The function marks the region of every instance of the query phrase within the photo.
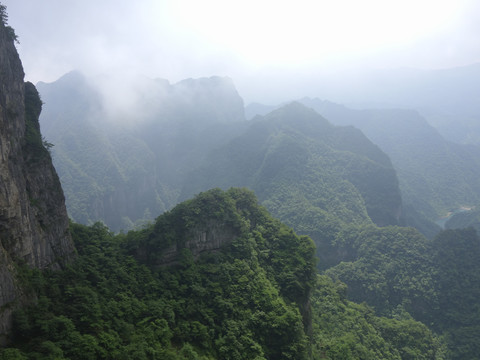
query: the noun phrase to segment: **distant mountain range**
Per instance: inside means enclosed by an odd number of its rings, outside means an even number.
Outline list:
[[[448,140],[459,143],[472,144],[480,144],[480,63],[467,66],[436,70],[425,70],[404,68],[400,69],[373,70],[365,72],[340,73],[307,80],[304,95],[308,92],[309,96],[329,100],[356,109],[374,108],[379,109],[415,109]]]
[[[179,192],[179,181],[201,158],[205,152],[232,137],[237,130],[237,126],[225,127],[225,123],[244,120],[243,102],[236,92],[231,81],[225,78],[215,78],[184,81],[174,85],[162,80],[150,80],[143,83],[145,95],[141,97],[141,103],[124,109],[121,113],[111,112],[103,99],[111,94],[101,92],[80,73],[72,72],[51,84],[39,83],[38,88],[45,104],[41,119],[42,130],[48,140],[53,143],[54,162],[64,187],[69,214],[76,222],[87,223],[101,220],[116,230],[131,228],[135,221],[149,220],[176,204]]]
[[[376,144],[389,156],[398,175],[403,198],[405,205],[412,206],[423,215],[432,220],[438,217],[464,205],[472,205],[477,202],[480,195],[480,146],[458,144],[447,140],[416,111],[400,109],[373,109],[357,110],[341,105],[318,99],[302,98],[299,102],[313,109],[336,125],[346,126],[350,125],[359,128],[372,142]],[[251,117],[255,114],[264,114],[276,108],[259,104],[253,104],[246,107],[247,117]]]
[[[242,100],[230,79],[217,77],[185,80],[173,85],[165,80],[138,79],[136,98],[122,105],[123,112],[111,112],[108,99],[116,95],[113,88],[110,93],[97,84],[105,80],[90,81],[74,71],[51,84],[39,83],[38,88],[45,103],[41,118],[42,130],[47,140],[55,144],[53,151],[55,164],[65,189],[69,213],[77,222],[86,223],[102,220],[114,230],[126,229],[139,226],[197,192],[213,187],[246,186],[254,189],[262,202],[277,216],[294,225],[295,221],[278,204],[282,203],[275,189],[300,187],[298,194],[318,194],[306,202],[324,204],[318,207],[330,215],[332,203],[321,199],[333,183],[337,187],[348,182],[357,195],[337,200],[341,214],[363,214],[350,203],[355,196],[361,196],[368,218],[379,224],[407,224],[416,227],[429,236],[433,236],[439,229],[432,222],[447,213],[463,206],[471,206],[480,201],[480,148],[475,145],[458,144],[445,139],[418,111],[390,108],[358,110],[315,98],[302,98],[298,102],[322,115],[312,122],[324,130],[313,127],[299,128],[308,110],[298,105],[288,105],[283,111],[249,121],[256,114],[264,115],[285,105],[271,106],[251,104],[244,108]],[[442,72],[440,78],[422,71],[418,77],[406,69],[401,79],[399,88],[378,96],[379,103],[394,105],[386,99],[390,96],[402,106],[412,105],[432,109],[437,102],[452,92],[448,88],[429,95],[407,96],[402,92],[417,84],[415,91],[422,92],[435,81],[440,84],[450,78],[459,86],[474,76],[477,66]],[[460,114],[474,116],[476,110],[472,99],[458,95],[449,102],[444,102],[435,111],[439,113],[464,101]],[[323,188],[315,181],[316,190],[288,174],[289,165],[299,173],[320,179],[330,185]],[[345,153],[352,157],[363,155],[370,163],[354,176],[349,172],[353,169],[338,164],[362,164],[363,160],[345,161]],[[386,170],[393,167],[393,173],[385,177],[373,175],[372,162]],[[396,78],[389,72],[377,86],[388,89]],[[372,144],[349,125],[358,128],[368,137]],[[372,93],[368,92],[358,97],[359,103]],[[313,137],[323,131],[331,134],[326,137]],[[282,159],[272,171],[275,156]],[[470,87],[473,97],[477,86],[472,83]],[[385,187],[374,184],[377,180],[389,185]],[[309,159],[300,162],[294,154]],[[330,158],[330,163],[320,160],[322,156]],[[327,166],[330,180],[325,180]],[[346,89],[346,97],[352,89]],[[332,127],[328,122],[341,127]],[[397,175],[401,194],[398,190]]]

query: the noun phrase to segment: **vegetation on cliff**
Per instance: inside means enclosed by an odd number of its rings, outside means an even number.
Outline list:
[[[8,25],[8,15],[6,6],[0,3],[0,24],[3,25],[7,35],[10,41],[14,41],[18,43],[18,37],[15,32],[15,31],[12,27]]]
[[[234,188],[226,192],[216,189],[199,195],[158,218],[155,224],[140,231],[114,235],[104,226],[98,223],[90,227],[72,224],[72,234],[79,253],[79,258],[64,271],[40,273],[24,267],[23,278],[38,295],[38,305],[16,311],[12,346],[1,351],[3,358],[64,359],[300,359],[378,357],[398,360],[408,354],[419,359],[434,359],[442,350],[441,344],[425,326],[412,320],[378,318],[367,305],[356,305],[345,299],[345,286],[315,274],[314,244],[308,237],[298,236],[290,229],[273,218],[259,205],[251,192]],[[205,252],[195,257],[189,248],[182,248],[184,228],[191,229],[211,219],[224,222],[225,229],[234,226],[239,234],[223,244],[219,250]],[[170,266],[160,266],[137,255],[144,249],[158,252],[157,257],[161,257],[164,242],[179,243],[177,263]]]

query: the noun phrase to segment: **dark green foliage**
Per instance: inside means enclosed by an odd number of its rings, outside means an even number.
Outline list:
[[[232,229],[233,234],[239,235],[242,229],[242,219],[236,208],[235,201],[225,193],[219,189],[215,189],[208,192],[199,194],[195,199],[186,201],[178,205],[170,211],[165,213],[157,219],[155,225],[148,230],[141,232],[147,238],[140,244],[135,244],[138,252],[143,252],[147,257],[147,263],[151,264],[155,263],[154,259],[150,259],[151,256],[161,256],[164,249],[176,243],[179,248],[183,247],[189,236],[192,236],[192,232],[199,229],[205,229],[211,224],[220,224]]]
[[[0,24],[5,27],[6,32],[8,37],[11,41],[14,41],[19,44],[18,37],[15,33],[14,29],[10,26],[8,24],[8,15],[6,6],[2,4],[0,4]]]
[[[37,161],[47,156],[49,150],[53,145],[42,138],[42,136],[40,132],[39,117],[42,110],[42,102],[38,93],[34,85],[29,82],[25,82],[25,133],[24,156],[27,161]]]
[[[252,192],[242,189],[230,189],[227,193],[215,188],[177,206],[144,230],[115,235],[99,222],[90,227],[71,223],[71,230],[78,252],[77,260],[63,271],[41,271],[21,268],[22,279],[38,297],[37,305],[17,311],[14,316],[13,344],[0,352],[1,358],[22,359],[247,359],[340,359],[373,358],[397,359],[404,358],[431,359],[442,349],[435,337],[422,325],[412,320],[378,318],[370,308],[345,300],[346,286],[340,283],[333,284],[326,276],[315,276],[314,244],[308,237],[295,235],[292,230],[273,218],[260,206]],[[222,230],[234,227],[236,234],[217,249],[197,254],[187,246],[191,231],[208,224],[223,224]],[[165,248],[164,242],[177,245],[176,262],[170,266],[156,266]],[[134,259],[146,248],[160,255]]]
[[[477,358],[480,353],[480,344],[478,340],[480,336],[480,308],[479,304],[480,294],[480,239],[475,231],[471,228],[462,230],[447,230],[438,235],[434,241],[434,252],[433,256],[436,267],[435,276],[436,289],[438,293],[438,307],[436,308],[434,328],[447,334],[447,341],[451,344],[451,359],[462,359]]]
[[[372,226],[346,228],[338,234],[334,242],[337,253],[344,255],[337,260],[343,262],[326,271],[329,275],[346,283],[348,287],[349,298],[357,302],[365,301],[382,314],[391,316],[398,307],[402,307],[420,320],[424,320],[425,313],[435,302],[431,259],[428,253],[429,249],[429,242],[417,231],[412,228],[391,227],[379,228]]]
[[[162,264],[162,251],[173,245],[177,249],[180,260],[196,248],[185,246],[187,239],[194,237],[194,233],[199,230],[202,232],[215,231],[218,238],[227,233],[229,239],[214,250],[226,249],[226,258],[248,258],[254,256],[254,264],[258,263],[266,272],[269,279],[273,279],[278,286],[281,295],[291,302],[296,302],[303,311],[314,283],[315,262],[313,257],[314,245],[308,237],[295,235],[291,229],[271,218],[265,210],[257,205],[255,196],[250,191],[233,188],[226,192],[216,189],[200,194],[193,199],[178,205],[169,212],[159,217],[152,228],[139,233],[131,232],[127,235],[128,247],[142,260],[151,265]]]
[[[448,347],[446,358],[453,359],[477,358],[479,352],[478,343],[480,325],[480,309],[477,302],[480,297],[480,269],[478,260],[480,256],[480,240],[473,229],[444,231],[437,236],[433,242],[426,239],[413,229],[395,227],[377,228],[373,226],[350,226],[339,232],[330,247],[330,254],[338,263],[325,272],[333,278],[344,282],[348,287],[346,291],[348,298],[356,302],[365,302],[371,306],[379,313],[388,317],[408,319],[410,316],[427,324],[430,328],[443,336]],[[395,322],[389,324],[382,336],[387,339],[391,331],[402,331]],[[405,358],[416,358],[409,351]]]
[[[303,359],[308,357],[308,339],[305,330],[310,322],[308,300],[315,278],[314,246],[309,238],[297,236],[258,206],[252,193],[244,190],[233,189],[226,193],[216,190],[205,193],[173,209],[171,213],[159,218],[154,226],[142,232],[114,236],[106,227],[98,223],[90,227],[72,224],[72,233],[79,255],[75,263],[63,271],[27,274],[39,297],[37,306],[18,311],[15,315],[14,344],[29,358],[45,359],[49,358],[160,359],[240,359]],[[126,252],[144,246],[145,234],[170,229],[175,232],[172,241],[182,242],[189,229],[207,221],[225,222],[225,226],[239,227],[238,236],[215,253],[205,253],[196,260],[187,248],[182,251],[175,266],[155,268],[140,264]],[[162,241],[158,233],[153,240]]]

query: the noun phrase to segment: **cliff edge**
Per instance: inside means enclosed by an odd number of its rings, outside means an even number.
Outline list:
[[[66,210],[64,197],[58,176],[53,166],[49,152],[41,136],[38,120],[42,104],[37,91],[32,83],[24,83],[24,74],[21,62],[15,47],[11,28],[6,26],[3,15],[0,24],[0,345],[6,341],[6,335],[11,326],[13,310],[28,300],[17,278],[16,268],[23,263],[36,268],[59,268],[74,255],[75,249],[68,230],[69,222]]]

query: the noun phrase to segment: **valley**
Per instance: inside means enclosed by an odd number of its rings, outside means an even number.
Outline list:
[[[252,359],[259,360],[294,359],[418,359],[441,360],[479,359],[480,349],[480,152],[477,130],[478,64],[445,71],[388,71],[368,75],[374,80],[361,94],[353,90],[363,82],[348,86],[340,82],[314,97],[295,98],[277,105],[246,104],[231,78],[224,76],[197,77],[177,81],[141,76],[127,81],[72,71],[51,82],[28,83],[15,45],[16,33],[7,23],[6,7],[0,5],[0,292],[0,359],[160,359],[175,360]]]

